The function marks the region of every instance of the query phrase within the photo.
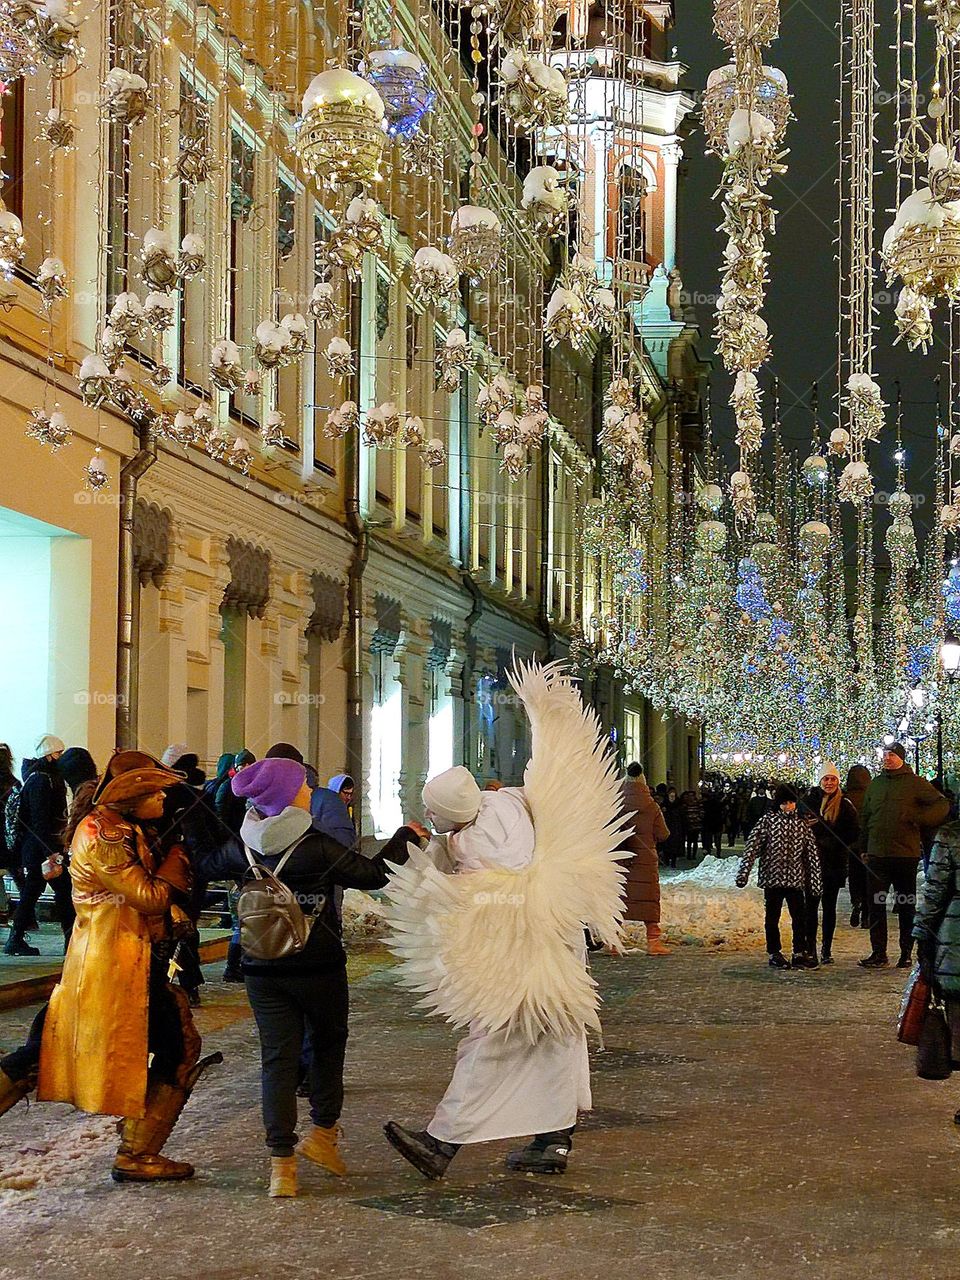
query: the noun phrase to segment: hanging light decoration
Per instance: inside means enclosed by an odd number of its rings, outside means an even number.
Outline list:
[[[374,86],[385,107],[386,131],[389,136],[408,140],[420,130],[424,118],[434,105],[436,96],[430,85],[426,68],[419,57],[403,48],[373,50],[368,54],[365,67],[361,69],[367,81]]]
[[[366,184],[381,180],[380,164],[385,140],[385,106],[376,88],[345,68],[337,67],[320,73],[311,82],[302,100],[302,117],[297,138],[297,152],[304,169],[323,185],[333,188],[352,182]]]
[[[481,206],[463,205],[454,213],[451,224],[450,243],[450,255],[459,272],[477,281],[491,273],[500,260],[502,248],[502,229],[500,219],[492,210]]]
[[[533,228],[541,235],[555,235],[564,227],[570,208],[569,196],[563,186],[560,172],[553,165],[539,165],[531,168],[523,180],[521,206]]]
[[[508,50],[500,65],[500,77],[503,87],[501,103],[504,113],[520,131],[554,127],[564,124],[569,116],[567,79],[560,69],[552,66],[525,49],[519,47]]]

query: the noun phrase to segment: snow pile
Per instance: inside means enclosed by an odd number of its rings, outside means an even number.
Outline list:
[[[361,890],[345,889],[342,907],[342,929],[344,940],[349,943],[369,942],[382,938],[387,930],[385,910],[381,902]]]
[[[36,1136],[16,1147],[5,1145],[0,1156],[0,1208],[23,1201],[23,1193],[33,1192],[45,1184],[57,1187],[60,1193],[69,1188],[88,1185],[95,1169],[102,1175],[109,1167],[117,1141],[117,1120],[111,1117],[65,1114],[65,1109],[57,1108],[57,1115],[49,1108],[43,1108],[45,1113]]]

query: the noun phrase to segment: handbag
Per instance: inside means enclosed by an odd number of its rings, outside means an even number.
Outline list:
[[[918,963],[913,969],[903,993],[900,1006],[897,1024],[897,1039],[902,1043],[915,1046],[919,1045],[925,1016],[931,1002],[932,991],[930,982],[923,974]]]
[[[924,1019],[917,1050],[916,1073],[921,1078],[931,1080],[943,1080],[949,1078],[952,1072],[951,1037],[944,1011],[941,1005],[934,1003],[928,1007]]]

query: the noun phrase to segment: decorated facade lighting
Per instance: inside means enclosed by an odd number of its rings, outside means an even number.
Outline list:
[[[352,183],[367,184],[381,180],[381,162],[386,135],[385,106],[375,87],[345,68],[337,67],[322,72],[312,80],[302,100],[302,114],[297,137],[297,152],[304,169],[322,185],[333,188]]]

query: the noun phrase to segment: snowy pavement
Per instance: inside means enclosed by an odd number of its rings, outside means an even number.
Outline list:
[[[442,1184],[426,1184],[387,1147],[379,1130],[387,1118],[423,1123],[448,1079],[456,1037],[445,1026],[413,1015],[411,998],[394,985],[389,959],[377,945],[354,951],[345,1126],[350,1177],[338,1183],[312,1167],[302,1170],[300,1199],[274,1202],[265,1197],[267,1159],[259,1124],[257,1042],[242,989],[209,983],[199,1019],[207,1050],[222,1049],[227,1063],[201,1083],[169,1145],[170,1154],[195,1161],[200,1173],[192,1184],[162,1187],[115,1186],[108,1177],[115,1137],[110,1119],[80,1115],[63,1106],[20,1106],[0,1120],[0,1280],[128,1280],[262,1280],[281,1275],[359,1280],[600,1279],[655,1276],[657,1280],[894,1280],[957,1280],[960,1167],[952,1118],[960,1089],[916,1080],[910,1051],[895,1042],[892,1025],[903,974],[857,970],[864,935],[842,928],[836,967],[812,973],[773,973],[761,951],[682,946],[669,958],[601,957],[594,962],[604,999],[605,1052],[593,1054],[595,1111],[582,1124],[566,1177],[542,1180],[507,1174],[500,1163],[510,1142],[463,1150]],[[0,1045],[16,1044],[33,1014],[27,1009],[0,1014]]]

